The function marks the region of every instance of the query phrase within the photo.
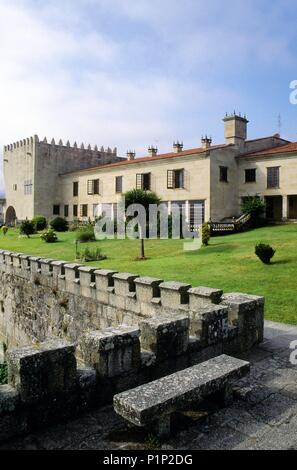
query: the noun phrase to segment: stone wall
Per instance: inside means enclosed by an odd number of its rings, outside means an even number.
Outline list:
[[[139,276],[128,273],[118,273],[109,270],[92,268],[76,264],[34,257],[0,250],[0,330],[2,338],[9,347],[25,345],[34,341],[42,341],[52,336],[76,342],[79,336],[86,332],[124,324],[137,327],[141,321],[175,313],[182,313],[189,318],[189,328],[192,336],[205,343],[205,336],[214,328],[223,330],[213,333],[223,335],[225,330],[236,329],[238,348],[248,348],[262,340],[264,300],[260,297],[238,294],[224,294],[221,290],[202,287],[193,288],[187,284],[176,282],[164,282],[160,279]],[[220,316],[220,308],[227,307],[228,311],[224,317]]]
[[[160,279],[141,277],[131,274],[96,269],[60,261],[48,260],[0,250],[0,329],[3,339],[9,348],[6,354],[9,374],[9,384],[0,387],[0,439],[5,439],[72,416],[84,410],[110,402],[114,394],[185,368],[225,352],[236,354],[263,340],[264,298],[235,293],[223,295],[221,290],[202,287],[193,288],[187,284],[172,282],[164,282]]]

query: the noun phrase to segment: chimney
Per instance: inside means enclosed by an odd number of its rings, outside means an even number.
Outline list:
[[[174,153],[178,153],[182,152],[183,148],[183,142],[180,143],[179,141],[173,143],[173,151]]]
[[[202,148],[207,149],[209,149],[211,146],[212,142],[212,138],[207,136],[206,134],[203,138],[203,135],[201,139]]]
[[[149,156],[154,157],[152,156],[156,156],[158,152],[158,148],[156,147],[150,146],[148,149]]]
[[[129,150],[127,152],[127,159],[130,161],[135,159],[136,153],[135,151]]]
[[[242,117],[240,113],[238,115],[234,110],[234,113],[230,115],[226,114],[225,118],[223,120],[225,124],[225,138],[226,144],[232,144],[239,147],[243,145],[247,137],[247,125],[249,121],[247,120],[246,116]]]

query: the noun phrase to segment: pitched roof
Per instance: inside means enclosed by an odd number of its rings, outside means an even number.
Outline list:
[[[108,168],[118,167],[136,164],[140,164],[146,162],[156,161],[165,159],[174,158],[191,155],[200,154],[204,153],[210,150],[214,150],[227,147],[230,145],[222,144],[220,145],[214,145],[207,149],[202,147],[193,149],[186,150],[176,153],[174,152],[162,154],[159,154],[155,156],[148,156],[135,158],[134,160],[130,160],[124,159],[123,161],[119,161],[114,163],[105,164],[74,171],[63,173],[65,175],[73,173],[83,172]]]
[[[267,149],[255,152],[248,153],[240,155],[240,158],[244,157],[248,157],[267,156],[278,154],[288,153],[292,153],[297,152],[297,142],[292,142],[287,144]]]

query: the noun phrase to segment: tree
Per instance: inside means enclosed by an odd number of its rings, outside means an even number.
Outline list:
[[[143,206],[145,210],[146,214],[146,223],[148,224],[149,213],[149,209],[150,205],[155,204],[160,204],[161,200],[156,193],[149,191],[138,189],[134,189],[129,191],[124,194],[125,200],[125,209],[126,209],[133,204],[138,204]],[[145,259],[144,238],[146,238],[146,234],[141,233],[141,227],[140,229],[139,237],[140,239],[140,259]]]
[[[266,206],[265,202],[263,201],[259,195],[255,195],[257,196],[249,196],[245,198],[244,199],[242,203],[241,208],[242,212],[245,213],[250,214],[252,219],[253,224],[256,225],[260,219],[265,210]]]

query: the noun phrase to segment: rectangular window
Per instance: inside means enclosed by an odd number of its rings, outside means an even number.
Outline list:
[[[184,169],[180,169],[176,170],[168,170],[167,173],[167,188],[169,189],[173,189],[184,188]]]
[[[245,172],[245,183],[249,183],[256,182],[256,169],[246,169]]]
[[[81,204],[80,207],[80,217],[87,217],[88,215],[88,205],[86,204]]]
[[[90,195],[99,194],[99,179],[95,179],[97,180],[88,180],[87,185],[87,194]]]
[[[31,195],[32,193],[33,183],[32,185],[32,180],[25,180],[24,183],[24,194],[27,195]]]
[[[77,217],[78,215],[78,206],[77,205],[73,205],[73,217]]]
[[[75,181],[77,182],[73,182],[73,197],[77,197],[79,192],[79,182]]]
[[[68,205],[64,205],[64,217],[68,217],[69,215],[69,206]]]
[[[268,168],[267,169],[267,188],[279,188],[279,167],[270,167]]]
[[[17,184],[13,184],[13,191],[17,191]]]
[[[205,205],[204,201],[189,201],[189,220],[191,228],[195,229],[205,221]]]
[[[228,182],[228,167],[222,166],[220,166],[220,181],[223,182]]]
[[[142,174],[137,174],[136,177],[136,189],[149,190],[151,189],[151,173],[144,173]]]
[[[53,208],[53,215],[60,215],[60,205],[54,205]]]
[[[115,179],[115,189],[116,193],[122,193],[123,187],[123,177],[121,176],[117,176]]]

